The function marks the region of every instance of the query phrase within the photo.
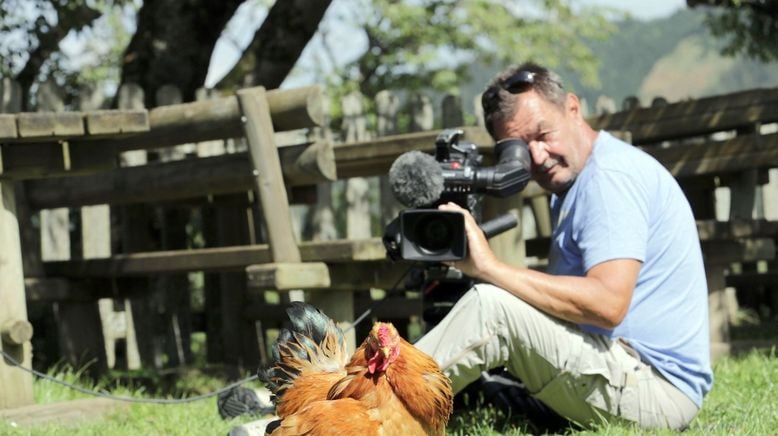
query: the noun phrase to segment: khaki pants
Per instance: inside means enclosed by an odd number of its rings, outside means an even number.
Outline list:
[[[432,356],[451,379],[456,393],[477,379],[482,372],[503,365],[524,383],[531,394],[564,417],[585,426],[604,422],[631,421],[645,428],[684,429],[698,412],[698,407],[684,394],[661,376],[656,370],[641,361],[636,353],[625,342],[583,332],[575,325],[547,315],[507,292],[492,285],[479,284],[463,296],[440,323],[415,344],[418,348]]]

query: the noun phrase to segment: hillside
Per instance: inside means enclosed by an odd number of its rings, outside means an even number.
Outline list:
[[[600,62],[600,86],[596,88],[583,85],[574,72],[564,71],[560,72],[571,89],[585,99],[591,112],[598,97],[604,95],[611,97],[619,108],[626,96],[638,96],[643,105],[649,105],[654,97],[661,96],[670,101],[676,101],[680,99],[706,96],[762,87],[778,87],[778,63],[763,64],[742,58],[730,58],[719,55],[719,43],[710,36],[704,25],[704,11],[683,9],[668,17],[649,21],[628,20],[618,23],[618,31],[608,40],[591,42],[590,46]],[[470,111],[472,99],[482,91],[483,87],[498,69],[480,66],[471,71],[471,81],[461,89],[466,110]]]
[[[661,96],[670,101],[686,98],[713,95],[747,89],[778,86],[778,63],[762,64],[742,58],[727,58],[719,54],[719,43],[710,36],[703,24],[704,12],[686,9],[666,18],[644,22],[628,21],[619,24],[619,32],[607,41],[592,43],[592,48],[601,61],[600,76],[602,85],[600,89],[586,88],[573,79],[574,87],[591,103],[601,94],[610,96],[617,102],[621,102],[626,96],[637,95],[645,106],[656,96]]]

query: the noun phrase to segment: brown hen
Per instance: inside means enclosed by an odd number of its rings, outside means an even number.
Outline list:
[[[272,435],[406,435],[443,435],[452,409],[452,391],[450,381],[431,358],[400,337],[393,324],[376,322],[369,335],[349,360],[342,331],[323,313],[311,305],[295,301],[287,311],[292,322],[292,329],[283,329],[273,349],[273,362],[269,367],[260,371],[259,375],[274,395],[280,423],[272,426]]]

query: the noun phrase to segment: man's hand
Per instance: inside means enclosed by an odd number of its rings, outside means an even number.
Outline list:
[[[438,206],[440,210],[461,212],[465,218],[465,228],[468,244],[468,256],[463,260],[444,263],[458,269],[468,276],[493,284],[501,288],[541,310],[555,317],[581,324],[590,324],[606,329],[613,329],[622,321],[628,310],[642,263],[634,259],[615,259],[603,262],[591,268],[584,277],[572,276],[556,276],[523,268],[512,267],[499,261],[490,247],[481,229],[468,211],[453,203]]]
[[[444,262],[448,265],[456,268],[471,277],[482,279],[484,274],[497,260],[486,239],[482,231],[469,211],[452,202],[438,206],[438,210],[447,211],[459,212],[463,214],[465,219],[465,229],[468,246],[468,254],[466,258],[460,261]]]

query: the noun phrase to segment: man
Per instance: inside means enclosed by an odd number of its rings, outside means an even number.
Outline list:
[[[547,273],[510,266],[496,258],[471,214],[451,202],[439,209],[465,213],[469,257],[451,265],[481,282],[461,298],[447,316],[415,345],[435,358],[452,381],[456,392],[479,377],[480,372],[503,365],[522,381],[529,393],[569,420],[585,425],[614,421],[634,422],[645,428],[685,429],[698,411],[713,382],[710,365],[706,278],[694,218],[687,200],[673,177],[651,156],[603,131],[594,131],[583,118],[580,101],[574,94],[565,92],[557,74],[535,64],[524,64],[496,77],[482,96],[486,127],[496,141],[519,137],[529,145],[532,178],[552,193],[551,204],[553,231]]]

